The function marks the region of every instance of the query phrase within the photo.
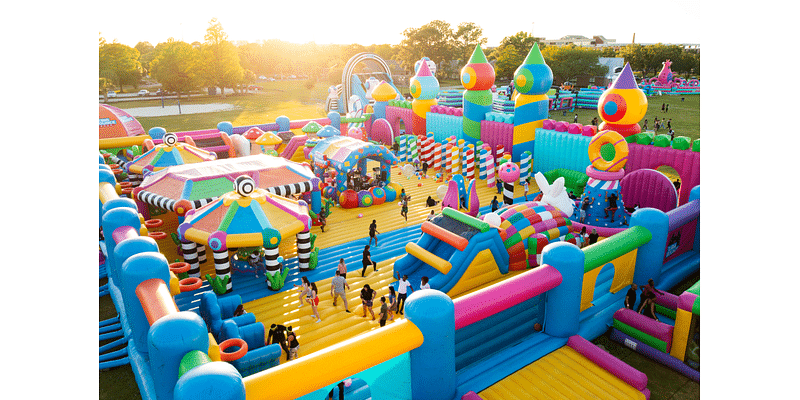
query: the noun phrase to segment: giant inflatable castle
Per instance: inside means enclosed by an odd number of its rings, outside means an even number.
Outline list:
[[[659,91],[663,94],[700,94],[700,82],[696,79],[685,79],[674,76],[670,67],[672,62],[668,59],[662,63],[663,67],[657,76],[649,79],[643,79],[641,84],[647,88],[648,92],[652,90]]]

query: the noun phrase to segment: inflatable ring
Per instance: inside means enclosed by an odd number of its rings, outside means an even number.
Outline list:
[[[610,181],[621,180],[624,176],[624,169],[614,172],[603,171],[595,169],[592,165],[588,165],[585,171],[590,178],[597,179],[604,181]]]
[[[228,362],[237,360],[241,358],[246,354],[248,349],[247,344],[243,339],[237,338],[231,338],[226,340],[219,344],[220,356],[220,360]],[[241,348],[234,352],[230,353],[224,352],[228,348],[232,347],[237,346]]]
[[[594,168],[601,171],[614,172],[618,171],[624,167],[627,161],[629,151],[628,144],[624,137],[615,131],[611,130],[605,130],[593,136],[588,147],[588,155]],[[607,162],[601,155],[601,147],[606,144],[611,144],[614,146],[615,156],[613,160]]]
[[[154,232],[149,232],[148,235],[151,238],[155,240],[160,240],[165,238],[168,236],[167,233],[163,232],[156,231]]]
[[[197,277],[189,277],[179,281],[179,287],[181,292],[186,292],[195,290],[199,289],[202,285],[202,280]]]
[[[190,268],[190,264],[185,262],[176,262],[169,265],[169,270],[176,274],[177,274],[185,272],[188,272]]]
[[[163,220],[159,219],[149,219],[151,220],[146,220],[144,223],[147,229],[161,227],[159,226],[163,225]]]

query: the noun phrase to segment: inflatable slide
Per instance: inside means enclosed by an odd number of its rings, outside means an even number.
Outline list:
[[[424,222],[421,227],[422,237],[415,243],[410,241],[405,248],[408,254],[396,261],[394,265],[395,276],[408,275],[410,281],[416,283],[424,276],[428,277],[431,288],[439,290],[453,297],[496,279],[508,272],[508,256],[497,228],[491,226],[487,223],[470,216],[446,207],[440,215],[436,216],[433,220]]]

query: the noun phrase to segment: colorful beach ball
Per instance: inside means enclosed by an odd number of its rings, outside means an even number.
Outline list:
[[[365,191],[367,190],[363,190],[358,192],[357,197],[358,195],[358,206],[361,207],[368,207],[372,205],[373,205],[373,198],[369,191]]]
[[[341,207],[346,209],[350,208],[354,208],[358,207],[359,203],[358,194],[353,190],[349,189],[342,192],[339,196],[339,203]]]
[[[322,189],[322,193],[324,197],[331,199],[333,199],[336,194],[336,189],[332,186],[327,186]]]
[[[390,202],[394,201],[397,197],[397,190],[393,187],[391,185],[383,186],[386,193],[385,197],[385,202]]]
[[[369,191],[373,197],[373,201],[374,205],[378,205],[383,204],[386,200],[386,196],[387,196],[386,192],[383,188],[379,187],[372,187]]]

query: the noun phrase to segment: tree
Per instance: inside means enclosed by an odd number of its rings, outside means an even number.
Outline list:
[[[454,51],[454,34],[449,23],[439,20],[435,20],[419,28],[408,28],[402,33],[406,38],[399,44],[397,59],[405,69],[413,71],[415,62],[426,56],[439,66],[443,65],[445,61],[453,60]],[[443,71],[437,67],[437,75],[442,75]]]
[[[554,79],[554,83],[568,81],[572,81],[581,75],[600,76],[606,74],[608,68],[598,63],[601,51],[590,48],[571,45],[566,46],[549,46],[542,50],[542,54],[546,62],[553,72]]]
[[[167,42],[158,44],[155,49],[155,57],[151,64],[152,75],[158,82],[162,84],[162,89],[169,92],[176,92],[179,98],[182,93],[186,93],[197,88],[199,84],[200,80],[197,72],[199,59],[198,50],[188,43],[169,38]]]
[[[464,64],[468,61],[477,45],[485,45],[487,42],[487,38],[483,37],[483,32],[480,26],[472,22],[468,22],[464,23],[460,23],[453,35],[454,49],[454,53],[455,59],[459,60]]]
[[[528,53],[535,43],[539,42],[540,38],[534,37],[525,32],[521,31],[511,36],[506,37],[502,40],[500,45],[489,54],[487,58],[496,61],[495,67],[496,77],[503,79],[511,79],[515,71],[524,61]],[[545,47],[540,43],[540,50]]]
[[[224,88],[235,88],[243,79],[243,69],[240,63],[238,52],[235,46],[227,40],[227,35],[215,17],[209,23],[204,39],[206,41],[200,49],[200,54],[201,64],[200,75],[204,83],[210,86],[215,86],[221,89],[224,98]]]
[[[138,59],[142,67],[143,72],[145,76],[150,75],[150,64],[155,56],[154,52],[155,48],[152,44],[146,41],[144,42],[140,42],[135,45],[134,48],[139,51],[140,55]]]
[[[108,90],[114,87],[113,81],[112,83],[110,79],[107,78],[101,77],[99,79],[99,91],[104,97],[104,101],[107,102],[108,100]]]
[[[122,90],[124,84],[133,85],[137,90],[140,77],[141,65],[139,61],[139,51],[126,45],[118,43],[106,43],[101,46],[99,50],[99,66],[100,76],[110,79],[113,82]]]

